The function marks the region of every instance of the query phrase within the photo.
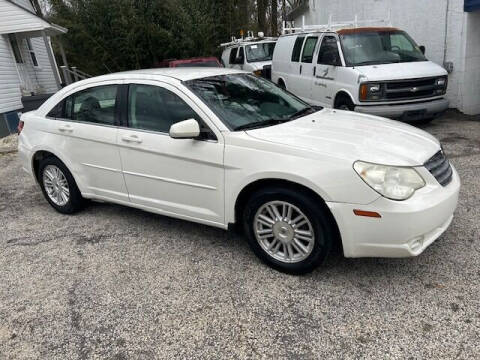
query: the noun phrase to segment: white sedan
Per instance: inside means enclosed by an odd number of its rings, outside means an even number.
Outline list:
[[[144,70],[106,75],[74,83],[55,94],[37,110],[23,115],[19,127],[19,152],[23,167],[38,182],[47,200],[57,211],[69,214],[80,210],[87,199],[107,201],[226,229],[235,224],[241,225],[255,254],[274,268],[291,273],[306,273],[321,264],[334,246],[341,245],[345,257],[401,257],[418,255],[445,231],[451,222],[457,204],[460,182],[457,173],[446,157],[437,139],[422,130],[391,120],[337,110],[314,108],[268,81],[245,72],[229,69],[179,68]]]

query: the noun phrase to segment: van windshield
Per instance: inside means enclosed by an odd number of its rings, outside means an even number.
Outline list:
[[[251,63],[252,62],[268,61],[272,60],[274,48],[276,43],[274,42],[266,42],[262,43],[259,43],[246,46],[246,53],[247,61]]]
[[[428,61],[425,57],[418,46],[408,34],[399,30],[390,30],[388,31],[353,31],[345,33],[340,33],[339,37],[341,41],[345,59],[347,66],[356,66],[407,62]]]

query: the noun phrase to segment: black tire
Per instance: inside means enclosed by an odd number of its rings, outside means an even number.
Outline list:
[[[37,177],[44,195],[46,199],[54,209],[63,214],[72,214],[79,211],[84,207],[85,201],[82,196],[71,173],[61,160],[55,157],[48,157],[40,161]],[[50,165],[56,166],[63,174],[68,184],[69,194],[68,201],[63,205],[59,205],[54,203],[47,193],[44,182],[44,177],[43,175],[46,167]]]
[[[310,272],[322,264],[330,252],[334,243],[336,234],[335,227],[331,220],[331,216],[323,205],[304,192],[281,187],[272,187],[270,188],[261,189],[253,194],[246,203],[243,213],[243,226],[250,246],[255,254],[264,262],[270,266],[282,272],[299,275]],[[301,261],[293,263],[284,262],[274,258],[264,250],[257,240],[254,228],[255,225],[254,220],[257,212],[263,205],[273,201],[280,201],[287,202],[301,210],[311,223],[314,233],[314,243],[313,248],[308,256]]]
[[[278,83],[278,85],[281,89],[286,90],[286,86],[283,80],[280,79]]]
[[[355,107],[355,106],[352,101],[348,96],[342,96],[336,101],[335,105],[335,109],[343,110],[348,111],[354,111]]]

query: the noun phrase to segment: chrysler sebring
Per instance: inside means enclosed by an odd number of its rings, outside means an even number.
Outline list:
[[[23,167],[38,183],[51,206],[61,213],[70,214],[80,210],[87,199],[106,201],[226,229],[235,224],[242,228],[254,253],[267,264],[288,273],[306,273],[321,264],[334,246],[341,247],[346,257],[402,257],[418,255],[450,226],[457,203],[460,183],[457,173],[446,157],[438,140],[424,131],[399,122],[351,112],[313,107],[267,80],[238,70],[207,68],[171,68],[146,70],[112,74],[80,81],[66,87],[47,100],[38,110],[23,114],[19,127],[19,152]]]

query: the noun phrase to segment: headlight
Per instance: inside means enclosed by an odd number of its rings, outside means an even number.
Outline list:
[[[362,83],[360,87],[360,99],[361,101],[374,100],[380,100],[382,97],[382,84],[378,83]]]
[[[447,89],[448,82],[448,78],[446,77],[440,77],[442,78],[438,78],[435,83],[436,87],[436,91],[435,89],[436,94],[445,94]]]
[[[393,200],[405,200],[412,196],[415,191],[425,186],[425,181],[414,168],[389,166],[370,163],[360,161],[356,161],[353,166],[358,175],[373,189],[383,196]]]

